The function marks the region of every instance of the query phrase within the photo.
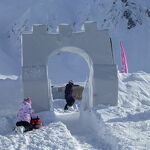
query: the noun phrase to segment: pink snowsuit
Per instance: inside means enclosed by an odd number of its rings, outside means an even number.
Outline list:
[[[25,101],[23,101],[20,105],[19,110],[17,114],[17,122],[22,121],[26,121],[30,123],[31,117],[34,113],[33,109],[32,108],[30,103]]]

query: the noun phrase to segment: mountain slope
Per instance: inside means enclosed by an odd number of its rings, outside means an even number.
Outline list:
[[[72,25],[74,31],[80,31],[82,24],[86,21],[96,21],[99,29],[104,29],[108,28],[110,36],[112,39],[114,56],[115,62],[120,69],[120,52],[119,43],[122,39],[128,62],[129,72],[134,72],[142,70],[146,72],[150,72],[150,69],[147,64],[149,63],[150,54],[149,50],[150,44],[148,40],[150,37],[150,30],[148,30],[150,26],[150,2],[147,0],[142,1],[142,2],[134,0],[88,0],[86,1],[82,0],[72,1],[66,0],[62,1],[58,0],[46,0],[42,1],[38,0],[36,2],[32,0],[22,1],[16,0],[12,2],[9,0],[0,2],[1,4],[0,8],[2,8],[0,18],[2,20],[3,24],[0,25],[0,45],[5,52],[16,62],[16,67],[13,71],[20,75],[20,70],[17,68],[20,68],[21,44],[20,37],[21,39],[21,34],[25,31],[31,30],[32,24],[48,24],[50,32],[56,32],[57,25],[63,23],[67,23]],[[7,15],[3,15],[3,14],[7,12]],[[0,64],[0,68],[4,67]],[[6,74],[6,73],[7,72],[0,72]],[[76,59],[76,56],[73,57]]]

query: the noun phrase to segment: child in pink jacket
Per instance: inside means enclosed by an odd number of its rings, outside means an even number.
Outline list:
[[[29,97],[26,98],[25,97],[23,101],[20,105],[19,110],[17,114],[17,121],[16,126],[24,126],[25,130],[24,132],[29,131],[31,131],[33,128],[31,124],[30,125],[31,117],[33,114],[34,116],[34,112],[31,105],[31,98]]]

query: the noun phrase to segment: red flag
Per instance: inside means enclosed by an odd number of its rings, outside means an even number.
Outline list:
[[[128,69],[127,62],[126,58],[125,53],[122,42],[120,41],[121,55],[121,73],[128,73]]]

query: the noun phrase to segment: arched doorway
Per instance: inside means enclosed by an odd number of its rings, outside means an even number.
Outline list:
[[[68,57],[71,56],[76,55],[76,58],[78,55],[78,59],[84,63],[84,67],[88,67],[86,69],[86,73],[84,72],[83,74],[85,75],[84,79],[78,79],[73,76],[67,76],[65,79],[65,75],[66,74],[62,74],[64,77],[60,77],[60,78],[64,78],[64,80],[60,80],[56,77],[54,77],[54,75],[55,73],[59,73],[60,69],[58,72],[59,67],[58,65],[57,70],[52,76],[47,75],[49,76],[48,77],[51,82],[51,87],[48,87],[53,89],[49,89],[49,92],[55,91],[54,90],[54,85],[56,90],[56,88],[58,83],[63,84],[62,86],[64,86],[64,83],[67,83],[70,79],[73,80],[74,80],[75,85],[78,82],[84,82],[84,85],[81,85],[85,87],[85,82],[89,88],[88,87],[88,92],[86,89],[86,99],[85,96],[82,96],[82,108],[80,109],[85,109],[92,108],[93,104],[93,90],[92,92],[93,86],[93,64],[91,59],[85,51],[79,48],[75,47],[64,47],[53,51],[48,58],[49,59],[47,60],[52,59],[51,64],[52,64],[51,68],[52,67],[57,64],[53,64],[54,62],[55,60],[56,63],[56,60],[53,59],[56,58],[60,58],[56,55],[59,55],[63,53],[65,53],[64,57],[65,55],[66,59],[65,57],[66,60],[68,55]],[[53,70],[48,68],[50,67],[48,66],[47,66],[48,70],[48,72],[52,71]],[[54,78],[59,80],[57,83],[56,79],[54,82]],[[81,73],[83,71],[81,70],[85,68],[81,68],[80,68]],[[63,95],[59,95],[58,97],[63,97]],[[49,93],[50,96],[51,95],[55,93],[53,93]],[[79,65],[78,63],[78,67],[80,67]],[[55,67],[54,69],[53,71],[55,71]],[[46,64],[49,65],[49,63]],[[85,93],[85,91],[82,92]],[[53,106],[54,105],[50,106],[53,107]],[[88,73],[87,71],[88,68]],[[50,74],[49,72],[48,74]]]
[[[84,23],[84,30],[81,32],[73,32],[71,26],[72,25],[59,25],[58,29],[59,29],[57,33],[48,33],[48,27],[45,25],[33,25],[33,32],[27,33],[22,34],[22,76],[24,97],[28,96],[32,97],[32,103],[33,107],[36,112],[45,111],[49,110],[49,103],[50,95],[48,87],[48,79],[47,68],[48,56],[54,53],[58,53],[60,51],[65,51],[66,49],[70,51],[78,54],[82,56],[86,60],[89,67],[90,72],[87,89],[90,97],[85,107],[86,108],[92,107],[94,98],[94,106],[97,106],[98,104],[111,105],[117,105],[118,99],[118,83],[117,68],[114,63],[111,44],[109,35],[108,30],[98,30],[96,22]],[[94,87],[93,84],[93,79],[94,81]]]

